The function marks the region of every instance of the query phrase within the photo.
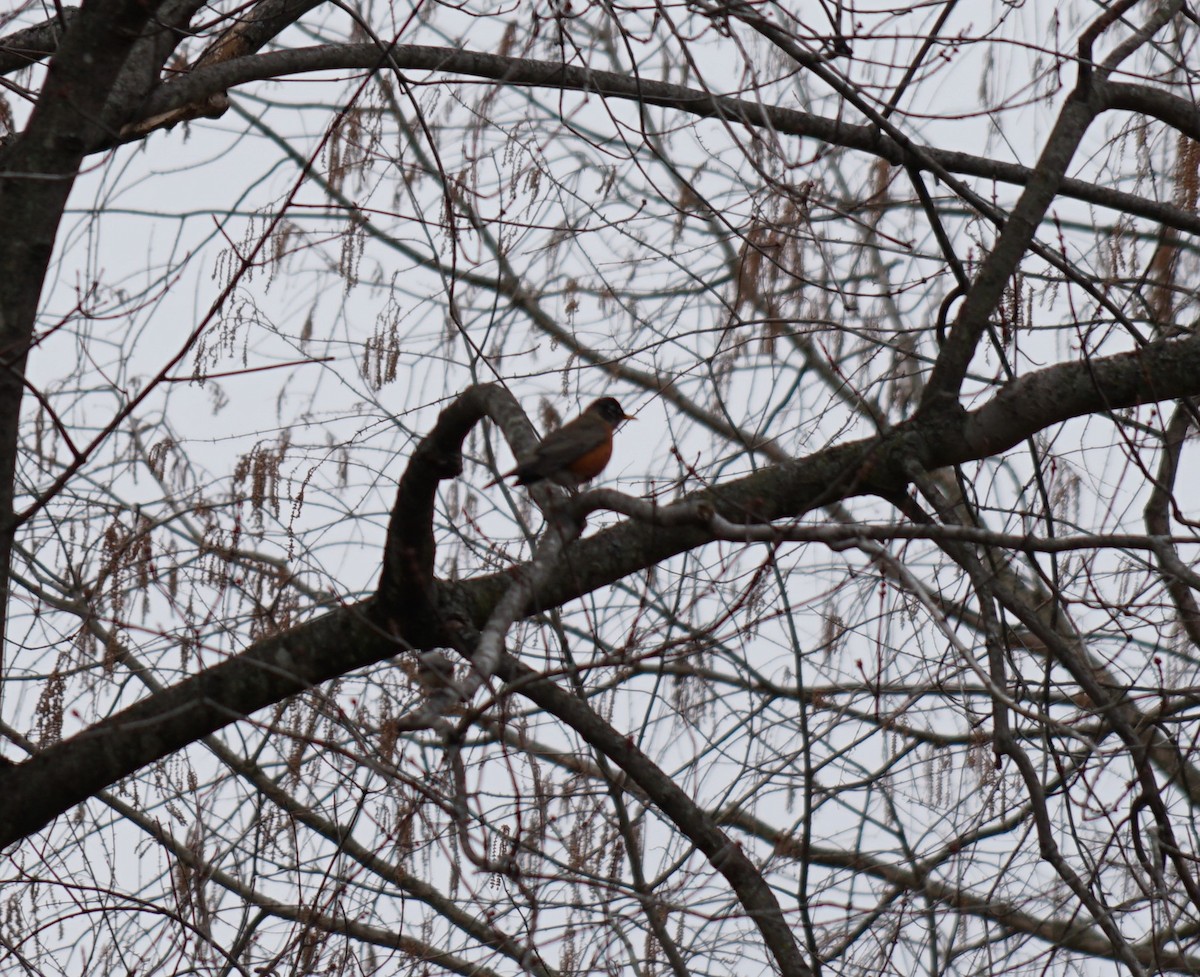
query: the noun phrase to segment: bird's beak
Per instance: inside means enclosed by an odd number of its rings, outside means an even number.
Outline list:
[[[636,421],[637,417],[630,415],[623,415],[623,421]]]

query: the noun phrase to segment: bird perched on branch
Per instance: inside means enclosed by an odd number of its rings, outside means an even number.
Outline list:
[[[625,414],[617,399],[606,397],[593,401],[580,416],[547,435],[539,444],[531,457],[500,477],[489,482],[485,487],[490,487],[511,476],[515,476],[514,485],[530,485],[546,479],[572,491],[601,473],[611,457],[614,433],[623,422],[637,419]]]

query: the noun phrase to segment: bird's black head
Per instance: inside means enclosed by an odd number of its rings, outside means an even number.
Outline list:
[[[637,419],[625,414],[618,401],[610,396],[595,401],[587,407],[587,412],[596,414],[614,428],[618,426],[624,421]]]

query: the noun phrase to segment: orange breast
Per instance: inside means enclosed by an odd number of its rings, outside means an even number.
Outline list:
[[[578,457],[567,466],[571,475],[580,482],[588,481],[598,475],[605,467],[610,459],[613,448],[611,438],[606,440],[592,450]]]

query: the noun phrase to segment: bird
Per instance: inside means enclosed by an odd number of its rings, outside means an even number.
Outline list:
[[[489,487],[515,475],[514,485],[531,485],[546,479],[568,489],[575,490],[598,475],[604,469],[611,457],[614,433],[623,422],[637,419],[625,413],[617,400],[606,396],[591,403],[580,416],[547,435],[536,448],[532,456],[484,487]]]

